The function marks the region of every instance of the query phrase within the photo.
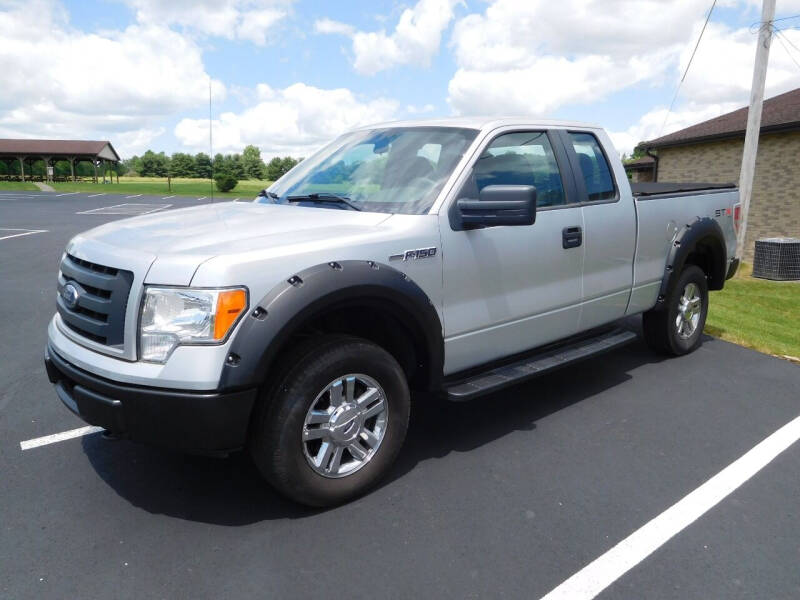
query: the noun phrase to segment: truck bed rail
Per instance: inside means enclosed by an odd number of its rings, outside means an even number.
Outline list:
[[[681,182],[631,182],[630,186],[634,197],[643,197],[665,195],[675,195],[685,193],[691,193],[721,191],[736,189],[737,185],[734,183],[703,183]]]

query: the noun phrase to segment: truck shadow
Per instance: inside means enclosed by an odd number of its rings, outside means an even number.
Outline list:
[[[113,441],[94,435],[83,438],[83,449],[96,473],[125,500],[148,512],[194,521],[227,526],[240,526],[273,519],[292,519],[309,517],[324,511],[306,508],[281,497],[265,483],[245,452],[237,453],[226,459],[192,456],[122,441]],[[569,406],[585,401],[630,379],[629,373],[638,367],[663,360],[648,350],[641,341],[614,352],[588,360],[578,365],[467,403],[452,403],[436,398],[415,397],[412,412],[412,419],[405,445],[395,466],[380,487],[389,486],[426,460],[443,458],[454,452],[466,452],[518,431],[533,431],[538,421]],[[360,503],[369,502],[371,497],[367,496]]]

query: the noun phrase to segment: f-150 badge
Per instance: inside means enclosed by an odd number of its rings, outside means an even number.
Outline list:
[[[404,253],[392,255],[389,258],[390,261],[395,261],[400,260],[404,261],[415,260],[434,257],[437,252],[437,247],[430,247],[432,248],[427,248],[407,250]]]

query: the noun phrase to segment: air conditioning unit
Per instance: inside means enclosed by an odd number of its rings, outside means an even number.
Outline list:
[[[773,280],[800,280],[800,238],[768,238],[755,241],[755,251],[753,267],[753,276],[755,277]]]

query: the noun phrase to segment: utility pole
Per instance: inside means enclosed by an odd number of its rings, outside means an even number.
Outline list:
[[[211,203],[214,203],[214,186],[213,157],[214,159],[213,150],[212,123],[212,86],[211,77],[209,76],[208,86],[209,90],[209,147],[211,167]]]
[[[740,175],[739,186],[741,206],[741,214],[737,239],[737,256],[744,256],[748,218],[759,138],[765,82],[770,48],[772,37],[776,0],[763,0],[761,20],[758,33],[758,39],[751,90],[749,110]]]

